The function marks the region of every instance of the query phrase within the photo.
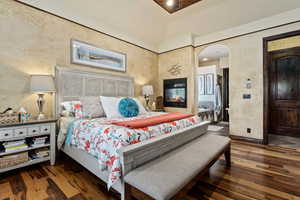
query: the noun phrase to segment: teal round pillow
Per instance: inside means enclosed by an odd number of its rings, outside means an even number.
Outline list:
[[[135,100],[131,98],[124,98],[120,100],[119,105],[119,111],[122,116],[127,117],[134,117],[138,115],[139,113],[139,108]]]

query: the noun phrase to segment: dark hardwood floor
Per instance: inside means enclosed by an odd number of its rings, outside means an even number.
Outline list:
[[[271,200],[300,199],[300,150],[296,150],[280,147],[256,145],[237,141],[233,141],[232,146],[232,166],[230,169],[225,167],[225,162],[223,157],[211,168],[210,173],[202,177],[198,177],[186,188],[180,192],[185,194],[184,200],[200,200],[204,199],[219,200],[227,200],[231,199],[240,200],[266,199]],[[65,156],[61,156],[56,166],[51,166],[48,164],[42,164],[14,171],[4,174],[0,174],[0,200],[86,200],[114,200],[119,199],[118,194],[106,190],[105,184],[82,167],[75,162]],[[136,193],[137,199],[145,199],[138,193]]]

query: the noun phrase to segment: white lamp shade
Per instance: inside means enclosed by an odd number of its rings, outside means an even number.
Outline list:
[[[151,85],[146,85],[144,86],[143,86],[142,90],[142,94],[145,96],[150,96],[154,94],[153,86]]]
[[[31,75],[31,92],[40,93],[48,93],[55,92],[55,87],[53,77],[50,75]]]

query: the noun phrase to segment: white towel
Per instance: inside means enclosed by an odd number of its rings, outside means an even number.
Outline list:
[[[215,112],[217,116],[220,115],[222,107],[221,91],[220,85],[216,85],[215,94]]]

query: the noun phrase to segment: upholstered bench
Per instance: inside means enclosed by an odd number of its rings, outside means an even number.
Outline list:
[[[227,166],[230,166],[230,139],[222,136],[206,134],[185,145],[139,167],[131,171],[124,177],[125,185],[126,200],[130,200],[132,196],[131,191],[133,187],[147,195],[157,200],[168,200],[177,194],[183,187],[200,174],[206,173],[211,166],[216,162],[224,152]]]

